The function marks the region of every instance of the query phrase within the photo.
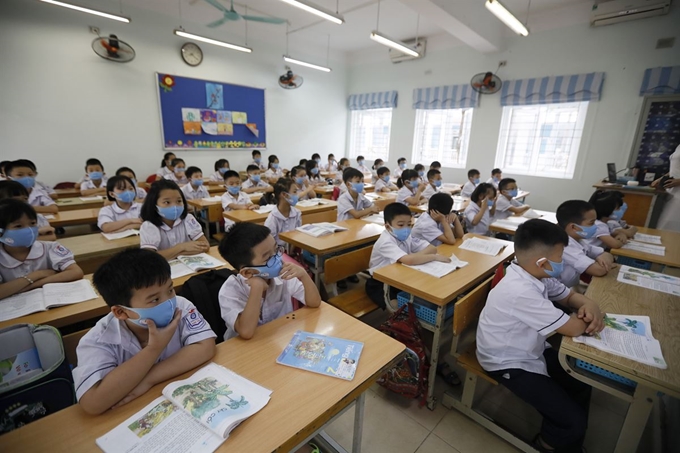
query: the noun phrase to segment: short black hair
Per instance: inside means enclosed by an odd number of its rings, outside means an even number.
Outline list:
[[[118,176],[122,174],[120,173],[126,172],[131,172],[136,179],[136,174],[131,168],[127,167],[121,167],[116,171],[115,175]]]
[[[391,203],[386,206],[383,213],[385,224],[391,224],[392,220],[397,216],[404,215],[412,216],[410,209],[402,203]]]
[[[397,163],[400,164],[403,162],[406,162],[406,158],[404,157],[402,157],[398,159]]]
[[[428,203],[428,212],[434,210],[442,214],[447,215],[451,212],[453,205],[453,199],[450,194],[442,193],[436,193],[432,195]]]
[[[129,182],[133,188],[135,187],[132,181],[129,177],[121,175],[117,175],[108,179],[106,186],[106,192],[107,190],[106,196],[109,201],[115,201],[116,199],[109,194],[116,189],[124,190],[126,186],[124,182]]]
[[[491,172],[492,176],[498,174],[502,174],[502,170],[499,168],[493,168]]]
[[[430,164],[430,168],[441,168],[442,166],[440,162],[438,161],[434,161]]]
[[[364,176],[362,172],[352,167],[349,167],[343,171],[343,182],[347,183],[350,180],[356,177],[357,177],[361,178],[362,182]]]
[[[180,163],[184,163],[186,162],[182,159],[180,158],[176,158],[172,160],[171,165],[174,167]]]
[[[302,157],[299,161],[299,162],[298,166],[303,167],[305,166],[308,160],[309,159],[303,158]]]
[[[427,172],[427,176],[426,174],[428,180],[433,178],[437,175],[439,175],[442,173],[438,170],[436,169],[431,169]]]
[[[558,208],[556,212],[556,216],[558,223],[563,229],[571,223],[580,224],[583,220],[585,216],[585,213],[591,210],[595,210],[594,206],[590,203],[582,200],[570,200],[562,203]]]
[[[560,244],[567,246],[569,242],[568,234],[561,228],[557,225],[542,219],[531,219],[518,226],[514,236],[514,244],[515,252],[520,255],[524,252],[527,252],[535,248],[550,248]]]
[[[342,157],[338,163],[340,165],[345,165],[345,161],[348,166],[349,164],[349,159],[345,157]]]
[[[493,190],[494,196],[495,197],[497,192],[495,188],[492,184],[486,183],[480,183],[471,194],[470,198],[472,202],[476,203],[485,196],[488,190]]]
[[[364,160],[364,156],[360,155],[356,157],[357,162],[359,160]]]
[[[516,180],[512,178],[503,178],[498,184],[498,189],[502,191],[505,190],[508,185],[512,183],[516,183]]]
[[[85,168],[86,170],[88,166],[93,166],[97,165],[104,169],[104,167],[100,160],[95,158],[88,158],[86,162]]]
[[[192,175],[196,173],[202,173],[202,170],[199,168],[195,166],[190,166],[185,170],[185,174],[188,179],[191,179]]]
[[[597,219],[601,219],[605,217],[610,217],[613,212],[620,204],[620,198],[619,198],[613,194],[608,194],[604,196],[597,199],[591,203],[594,207],[596,211]]]
[[[35,172],[36,170],[34,164],[30,161],[26,159],[18,159],[10,162],[5,165],[5,173],[8,177],[14,169],[19,168],[28,168]]]
[[[261,152],[258,150],[253,150],[251,154],[254,158],[257,155],[261,155]]]
[[[6,180],[4,181],[0,181],[0,199],[6,199],[18,197],[28,197],[29,194],[26,188],[21,184],[15,181],[11,180]]]
[[[0,173],[5,174],[4,172],[6,165],[10,163],[10,161],[8,160],[3,160],[5,161],[0,161]]]
[[[476,169],[471,169],[467,172],[468,178],[474,177],[472,176],[476,175],[480,175],[480,172]]]
[[[175,182],[167,179],[158,179],[151,185],[148,193],[141,210],[140,216],[144,221],[148,221],[157,226],[161,226],[163,222],[163,219],[158,212],[157,203],[159,197],[162,190],[175,190],[179,192],[182,198],[184,209],[180,218],[185,219],[188,213],[188,206],[184,194]]]
[[[312,160],[317,159],[317,158],[320,159],[320,155],[317,153],[313,153],[311,157]]]
[[[377,174],[379,176],[386,174],[384,173],[389,173],[390,171],[390,169],[388,167],[384,166],[379,168],[378,167]]]
[[[214,170],[217,171],[224,167],[225,164],[229,166],[229,161],[225,159],[222,158],[217,160],[214,165]]]
[[[220,243],[218,249],[221,256],[239,272],[243,267],[251,266],[254,257],[252,249],[270,236],[271,231],[265,226],[249,222],[237,222],[226,231],[223,238]]]
[[[384,161],[385,160],[377,158],[379,159],[375,159],[373,166],[373,169],[376,169],[376,167],[380,168],[381,167],[384,165]],[[377,165],[380,164],[382,165]]]
[[[303,166],[301,165],[297,165],[299,166],[295,166],[290,170],[289,175],[292,178],[296,177],[297,173],[302,171],[306,173],[306,168]]]
[[[419,171],[424,171],[424,165],[419,163],[415,165],[414,170],[418,172]]]
[[[129,307],[133,291],[167,283],[171,278],[171,270],[168,261],[159,254],[149,250],[137,248],[125,250],[115,255],[99,267],[93,276],[93,283],[99,293],[110,307],[117,306]]]
[[[25,215],[31,220],[37,220],[37,215],[33,207],[27,203],[21,200],[10,198],[6,199],[0,201],[0,229],[5,229],[9,224],[18,220]]]
[[[234,170],[230,170],[226,172],[225,172],[223,176],[223,180],[225,181],[230,178],[235,177],[239,178],[239,182],[240,180],[240,176],[238,172]]]
[[[329,153],[328,156],[328,158],[334,157],[333,158],[335,157],[333,153]]]
[[[288,178],[283,177],[278,179],[274,186],[274,197],[277,203],[279,202],[279,198],[282,193],[288,192],[291,188],[294,182],[293,180]]]
[[[405,185],[405,181],[407,181],[415,178],[419,178],[418,174],[415,170],[411,169],[407,169],[402,172],[401,177],[399,177],[397,181],[397,185],[400,189],[401,188]]]
[[[249,173],[253,171],[259,171],[261,170],[259,166],[251,164],[249,164],[246,169],[246,172]]]

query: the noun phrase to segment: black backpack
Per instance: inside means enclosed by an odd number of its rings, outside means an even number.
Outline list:
[[[224,321],[221,316],[221,312],[219,304],[218,295],[221,288],[225,281],[236,273],[229,269],[218,269],[199,274],[190,278],[183,286],[180,295],[186,298],[194,304],[198,310],[208,323],[217,336],[216,343],[221,343],[224,339],[224,335],[227,329]]]

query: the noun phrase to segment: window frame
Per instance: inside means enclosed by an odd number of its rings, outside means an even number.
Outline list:
[[[376,159],[381,159],[386,162],[388,161],[390,152],[391,125],[393,117],[393,108],[380,108],[376,109],[371,109],[351,110],[349,120],[349,133],[348,154],[352,160],[360,155],[365,157],[368,161],[372,161]],[[373,150],[380,147],[372,146],[375,141],[374,133],[377,126],[373,124],[370,126],[362,126],[365,130],[365,145],[363,149],[359,149],[356,145],[357,135],[357,129],[354,125],[359,121],[354,119],[360,115],[364,115],[369,112],[377,112],[375,111],[389,112],[389,120],[387,126],[387,133],[385,138],[386,144],[383,152],[376,154]]]
[[[432,161],[438,161],[442,164],[442,168],[466,169],[469,154],[470,138],[475,108],[469,107],[464,108],[436,109],[416,109],[413,144],[411,156],[413,162],[428,163]],[[431,121],[428,125],[428,116],[436,112],[442,115],[448,115],[448,111],[461,111],[460,127],[458,135],[454,135],[443,120],[437,123]],[[446,157],[448,152],[454,150],[454,143],[458,145],[457,152],[459,156],[456,160]],[[437,133],[437,147],[431,146],[435,135],[435,129]],[[452,127],[454,122],[447,124]]]

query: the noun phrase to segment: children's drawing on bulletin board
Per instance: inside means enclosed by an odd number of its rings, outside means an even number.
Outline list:
[[[156,74],[161,122],[163,148],[167,150],[181,149],[241,149],[266,148],[265,101],[263,89],[157,73]]]

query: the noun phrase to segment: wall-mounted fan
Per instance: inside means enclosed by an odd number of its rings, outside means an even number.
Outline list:
[[[298,88],[302,85],[304,81],[302,77],[293,73],[290,68],[286,68],[286,73],[280,76],[278,82],[281,87],[285,89],[294,89]]]
[[[235,21],[242,20],[260,22],[274,24],[282,24],[286,23],[286,20],[281,18],[260,16],[242,15],[237,12],[234,8],[234,2],[231,0],[230,9],[228,9],[217,0],[203,0],[222,12],[223,16],[222,18],[214,22],[207,24],[207,27],[213,28],[224,24],[229,21]]]
[[[92,43],[92,47],[95,53],[101,57],[108,60],[123,63],[131,61],[134,59],[136,54],[133,48],[128,44],[118,39],[116,35],[111,34],[107,37],[97,37]]]
[[[498,76],[491,72],[487,72],[483,73],[480,73],[473,76],[470,82],[472,89],[481,94],[492,94],[497,92],[501,89],[502,85],[502,80]]]

